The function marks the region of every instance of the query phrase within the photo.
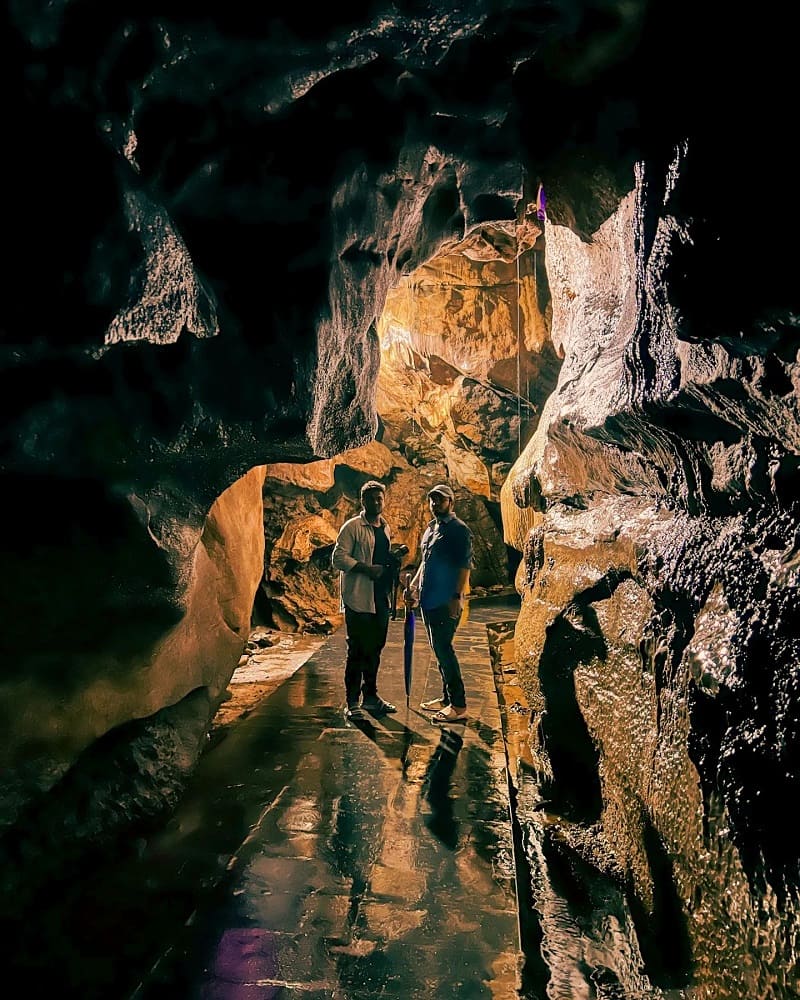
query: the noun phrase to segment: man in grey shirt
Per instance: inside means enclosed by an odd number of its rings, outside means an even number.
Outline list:
[[[347,637],[347,656],[345,668],[346,717],[357,717],[361,708],[375,715],[397,712],[396,707],[379,696],[377,690],[377,678],[381,654],[387,639],[393,577],[390,555],[390,529],[382,513],[385,497],[385,485],[375,480],[370,480],[363,485],[360,492],[362,508],[359,514],[345,522],[340,529],[332,555],[332,567],[340,571],[340,609],[344,612]]]

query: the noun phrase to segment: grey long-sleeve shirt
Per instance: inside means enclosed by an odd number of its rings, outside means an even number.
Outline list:
[[[367,574],[352,572],[353,567],[359,562],[372,565],[374,550],[374,530],[362,512],[342,524],[331,558],[333,568],[340,570],[340,611],[347,606],[353,611],[375,613],[374,582]],[[379,526],[383,529],[389,543],[391,538],[388,524],[381,515],[381,522]]]

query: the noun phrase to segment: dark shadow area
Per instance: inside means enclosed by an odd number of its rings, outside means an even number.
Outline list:
[[[360,715],[347,720],[347,724],[359,730],[374,743],[377,748],[388,758],[398,760],[403,768],[407,766],[409,751],[413,745],[425,745],[416,736],[415,732],[391,716],[372,717],[363,710]]]
[[[464,744],[464,738],[457,732],[443,727],[439,743],[429,761],[422,784],[422,794],[431,811],[424,817],[425,824],[429,831],[451,850],[456,848],[459,837],[459,824],[454,814],[450,785],[457,758]]]
[[[508,579],[512,581],[515,580],[517,570],[522,559],[522,554],[516,549],[509,545],[506,545],[506,551],[508,570]]]
[[[273,618],[271,600],[264,590],[263,581],[256,590],[254,598],[254,603],[251,618],[251,627],[262,626],[270,628],[277,628]]]
[[[541,732],[552,770],[553,780],[544,790],[553,811],[576,821],[593,822],[601,815],[602,797],[599,776],[599,753],[592,740],[576,698],[573,673],[577,664],[594,656],[604,656],[605,643],[599,633],[580,630],[564,617],[559,617],[549,629],[547,643],[541,657],[539,669],[540,686],[546,702],[546,710],[541,719]]]
[[[547,640],[539,665],[539,682],[546,704],[540,723],[542,737],[551,763],[553,778],[545,793],[550,800],[552,810],[571,820],[590,823],[598,820],[602,812],[602,793],[599,776],[599,754],[577,702],[574,684],[574,670],[578,664],[607,659],[607,647],[592,603],[608,599],[622,582],[630,577],[630,573],[613,570],[568,605],[548,629]]]
[[[0,542],[0,601],[4,608],[14,608],[14,615],[7,615],[0,633],[0,677],[15,669],[20,656],[28,656],[32,638],[42,631],[56,638],[51,647],[44,643],[28,666],[28,680],[67,698],[94,676],[99,660],[112,677],[123,670],[120,665],[156,641],[180,620],[184,610],[176,596],[174,584],[177,569],[147,531],[158,532],[158,526],[146,526],[128,498],[94,478],[75,476],[58,479],[33,476],[6,477],[4,509],[8,529]],[[93,609],[90,624],[85,608]]]
[[[517,911],[520,939],[524,960],[520,973],[520,1000],[543,1000],[550,977],[548,964],[543,957],[541,948],[544,938],[542,927],[536,912],[536,906],[532,888],[532,874],[525,847],[523,830],[518,818],[517,792],[513,782],[508,782],[514,849],[517,898]]]
[[[629,902],[647,974],[653,984],[664,989],[674,989],[688,986],[692,979],[691,943],[682,908],[675,886],[674,867],[661,838],[647,816],[644,816],[643,839],[653,881],[653,912],[647,914],[632,893]]]

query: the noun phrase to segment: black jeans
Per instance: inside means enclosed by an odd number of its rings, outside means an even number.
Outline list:
[[[437,608],[421,612],[432,650],[436,658],[443,685],[443,702],[459,709],[466,707],[465,691],[459,663],[453,647],[453,640],[460,618],[450,618],[448,604]]]
[[[347,637],[347,655],[345,669],[345,686],[348,706],[358,705],[360,693],[366,698],[377,696],[377,677],[381,653],[386,643],[390,611],[381,607],[376,614],[357,612],[345,607],[345,621]]]

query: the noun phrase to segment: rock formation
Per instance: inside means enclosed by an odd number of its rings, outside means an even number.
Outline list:
[[[619,881],[633,917],[625,967],[594,969],[596,982],[682,989],[691,1000],[796,996],[798,856],[785,810],[798,794],[798,401],[795,155],[785,96],[794,92],[794,33],[778,11],[721,11],[701,22],[694,6],[662,0],[363,4],[271,14],[259,5],[116,5],[68,0],[57,5],[8,4],[3,29],[6,187],[16,212],[8,222],[2,345],[3,635],[0,850],[10,876],[2,912],[11,914],[51,871],[163,823],[204,745],[208,726],[242,651],[264,566],[263,499],[267,474],[290,495],[289,464],[329,462],[386,434],[404,460],[386,473],[417,491],[423,463],[438,463],[484,506],[500,503],[506,540],[522,557],[516,577],[524,602],[515,641],[520,682],[530,702],[532,758],[556,819],[542,840]],[[267,568],[275,588],[305,555],[326,545],[361,472],[340,488],[331,465],[330,506],[293,494],[299,518],[290,532],[267,535]],[[381,339],[399,381],[380,385]],[[489,303],[505,321],[488,325],[477,303]],[[540,181],[546,193],[546,219],[535,212]],[[418,528],[413,510],[402,523],[410,539]],[[514,285],[520,319],[501,289]]]
[[[539,513],[530,527],[509,516],[510,543],[526,551],[517,579],[524,600],[516,631],[517,669],[530,703],[533,760],[551,809],[564,818],[564,839],[596,868],[617,875],[642,907],[637,929],[652,981],[663,987],[693,987],[692,996],[790,996],[795,988],[798,858],[782,806],[798,792],[797,506],[794,498],[797,364],[795,348],[782,345],[794,323],[788,297],[776,301],[737,336],[689,335],[679,304],[687,286],[670,282],[680,257],[684,280],[696,281],[684,248],[704,244],[695,231],[703,206],[693,204],[692,148],[682,148],[660,179],[639,168],[633,190],[586,244],[566,227],[546,226],[547,266],[553,301],[553,341],[565,360],[539,425],[503,488],[505,511],[523,505]]]

